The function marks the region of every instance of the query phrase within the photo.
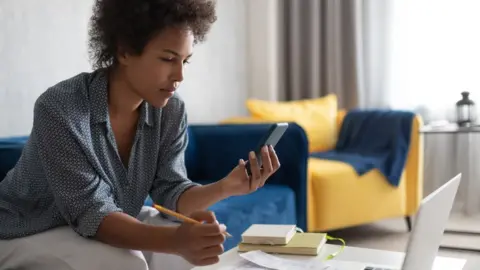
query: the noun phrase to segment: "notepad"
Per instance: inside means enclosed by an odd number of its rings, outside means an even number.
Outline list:
[[[245,252],[259,250],[268,253],[288,254],[295,255],[309,255],[316,256],[319,252],[327,240],[326,234],[322,233],[295,233],[291,240],[287,244],[283,245],[264,245],[241,243],[238,246],[238,252]]]
[[[252,224],[242,235],[242,243],[251,244],[261,244],[280,245],[284,245],[288,243],[292,238],[296,232],[296,225],[281,225],[259,224]]]

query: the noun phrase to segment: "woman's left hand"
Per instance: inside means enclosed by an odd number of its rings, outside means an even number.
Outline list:
[[[221,182],[223,190],[227,196],[232,196],[248,194],[263,186],[269,177],[279,169],[280,163],[276,154],[272,146],[264,146],[261,151],[262,162],[263,164],[262,168],[259,167],[254,151],[250,152],[249,157],[251,176],[248,175],[246,168],[246,163],[242,158],[239,163]]]

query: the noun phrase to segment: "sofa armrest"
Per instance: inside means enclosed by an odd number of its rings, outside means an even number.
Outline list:
[[[240,158],[247,159],[249,151],[254,150],[260,140],[270,128],[270,124],[224,124],[222,125],[190,125],[189,130],[189,144],[187,149],[186,158],[187,171],[191,180],[203,183],[214,182],[224,177],[237,165]],[[306,229],[307,160],[309,155],[307,138],[304,130],[298,124],[290,123],[284,135],[275,148],[281,164],[280,169],[267,181],[267,185],[272,184],[289,186],[295,193],[296,198],[297,226]]]
[[[424,172],[424,139],[423,135],[420,131],[420,129],[423,125],[423,119],[417,114],[412,123],[411,138],[410,148],[409,150],[405,167],[406,185],[406,215],[414,215],[418,209],[423,198]]]
[[[406,206],[406,215],[413,215],[417,211],[423,196],[424,170],[424,141],[423,134],[420,133],[420,129],[423,125],[423,121],[420,115],[415,115],[412,124],[410,144],[404,171],[406,183],[405,188],[406,198],[405,202]],[[338,131],[340,132],[343,121],[348,111],[344,110],[339,110],[337,116]]]

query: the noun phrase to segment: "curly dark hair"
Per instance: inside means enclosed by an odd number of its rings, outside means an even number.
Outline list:
[[[203,42],[211,26],[217,19],[215,11],[215,2],[211,0],[96,0],[93,9],[93,14],[90,20],[89,36],[89,52],[94,68],[108,67],[116,63],[116,56],[120,45],[131,53],[137,54],[141,54],[145,46],[153,36],[157,34],[166,28],[173,27],[183,27],[191,31],[194,36],[195,43]]]

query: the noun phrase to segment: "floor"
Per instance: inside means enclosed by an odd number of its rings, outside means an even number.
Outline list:
[[[391,219],[369,225],[329,232],[332,236],[343,238],[349,246],[361,247],[395,251],[405,251],[407,241],[409,234],[404,219]],[[445,244],[457,243],[461,241],[469,243],[477,250],[462,250],[446,248],[441,247],[439,251],[439,255],[467,259],[467,263],[463,270],[476,270],[480,269],[480,236],[454,235],[449,234],[444,236]]]

